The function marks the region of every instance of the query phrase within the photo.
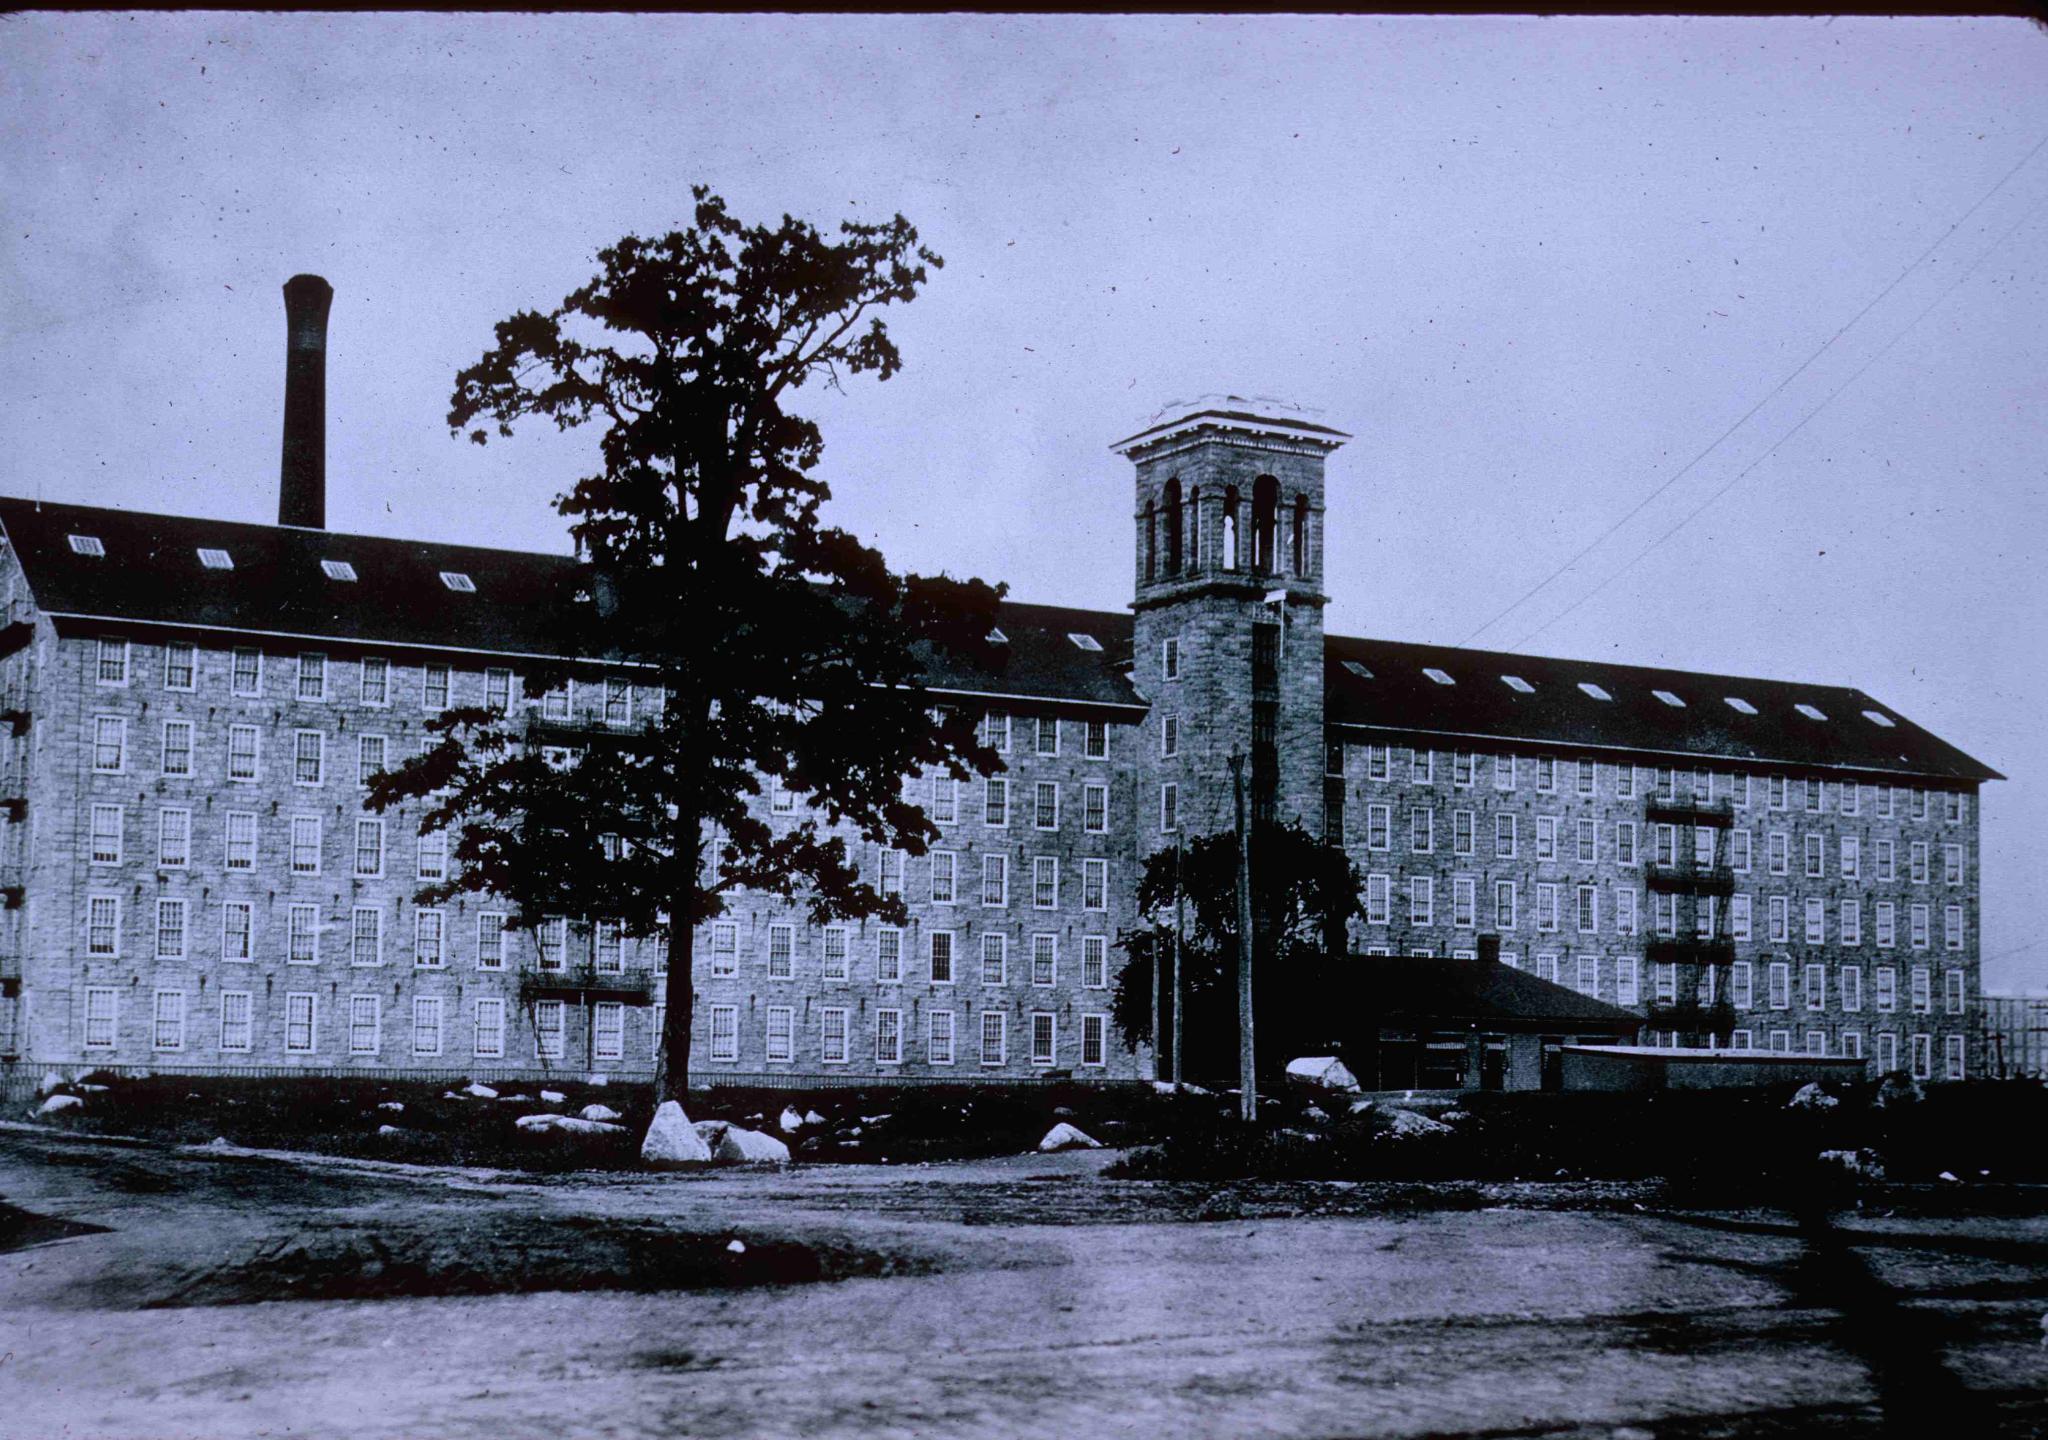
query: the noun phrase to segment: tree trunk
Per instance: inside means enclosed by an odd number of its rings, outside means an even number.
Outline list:
[[[677,832],[686,837],[676,857],[678,878],[669,912],[669,959],[664,1001],[666,1009],[655,1073],[655,1104],[673,1099],[687,1108],[694,1005],[694,920],[701,853],[701,822],[693,817],[677,823]]]

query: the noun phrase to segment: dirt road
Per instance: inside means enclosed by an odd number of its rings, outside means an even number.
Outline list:
[[[1787,1216],[1507,1208],[1376,1215],[1377,1199],[1331,1186],[1217,1194],[1102,1181],[1098,1156],[1051,1157],[910,1169],[834,1168],[683,1179],[549,1180],[118,1146],[17,1131],[1,1132],[0,1437],[172,1437],[864,1436],[1405,1436],[2034,1435],[2048,1432],[2048,1220],[1862,1220],[1805,1228]]]

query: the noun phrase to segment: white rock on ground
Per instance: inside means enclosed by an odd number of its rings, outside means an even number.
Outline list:
[[[791,1158],[788,1146],[781,1140],[765,1133],[728,1125],[716,1146],[716,1159],[729,1163],[764,1164],[787,1164]]]
[[[1809,1082],[1796,1092],[1788,1102],[1787,1108],[1800,1109],[1830,1109],[1839,1105],[1839,1099],[1825,1091],[1817,1082]]]
[[[1818,1157],[1821,1162],[1838,1164],[1853,1175],[1873,1180],[1883,1180],[1885,1173],[1880,1157],[1869,1149],[1857,1150],[1837,1149],[1820,1152]]]
[[[541,1101],[548,1104],[560,1104],[564,1102],[567,1096],[562,1092],[544,1089],[539,1092]]]
[[[586,1083],[592,1086],[599,1087],[608,1086],[608,1074],[600,1072],[591,1074]]]
[[[59,1113],[83,1107],[84,1102],[78,1095],[59,1095],[48,1096],[39,1107],[38,1113],[46,1115]]]
[[[680,1104],[670,1099],[659,1106],[643,1140],[640,1153],[643,1163],[655,1168],[673,1167],[710,1162],[712,1157],[709,1148],[688,1120]]]
[[[779,1128],[786,1133],[794,1133],[802,1129],[805,1123],[804,1117],[790,1107],[785,1107],[779,1118]]]
[[[1039,1143],[1038,1148],[1042,1153],[1071,1149],[1087,1149],[1102,1148],[1101,1143],[1067,1122],[1061,1122],[1050,1129]]]
[[[738,1254],[742,1254],[746,1252],[746,1247],[742,1241],[736,1238],[729,1242],[726,1249],[729,1253]]]
[[[813,1109],[806,1112],[804,1116],[804,1123],[809,1126],[818,1126],[826,1123],[825,1118],[820,1113]]]
[[[43,1096],[51,1095],[67,1083],[60,1073],[53,1071],[45,1074],[38,1087],[38,1093]]]
[[[731,1122],[719,1120],[693,1122],[693,1128],[715,1155],[719,1143],[725,1133],[731,1126]]]
[[[1360,1088],[1355,1076],[1334,1056],[1295,1058],[1288,1063],[1286,1071],[1288,1078],[1294,1082],[1338,1091],[1355,1092]]]
[[[387,1111],[395,1113],[402,1112],[405,1107],[403,1102],[397,1101],[380,1102],[377,1108],[381,1111]]]
[[[209,1150],[222,1151],[233,1148],[231,1142],[223,1136],[217,1136],[204,1147]],[[384,1126],[380,1128],[380,1133],[387,1131],[395,1131],[395,1127]]]
[[[534,1097],[523,1093],[516,1093],[512,1095],[498,1097],[503,1103],[534,1103]]]
[[[622,1118],[620,1113],[603,1104],[594,1103],[584,1107],[579,1113],[581,1119],[603,1122],[615,1122]]]
[[[622,1126],[584,1118],[550,1113],[522,1116],[514,1123],[522,1130],[535,1133],[564,1132],[587,1134],[618,1133],[624,1130]]]
[[[388,1124],[383,1124],[378,1127],[377,1134],[381,1137],[387,1137],[403,1133],[399,1127]],[[216,1141],[217,1145],[225,1142]]]
[[[1406,1110],[1396,1110],[1390,1114],[1391,1132],[1396,1137],[1408,1138],[1422,1135],[1449,1133],[1451,1127],[1419,1113]]]
[[[473,1082],[459,1093],[473,1098],[488,1099],[497,1099],[499,1094],[497,1090],[480,1082]]]

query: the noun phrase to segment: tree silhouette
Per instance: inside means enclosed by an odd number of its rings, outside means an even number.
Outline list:
[[[496,325],[496,344],[456,379],[448,423],[480,445],[527,419],[601,427],[600,465],[557,498],[580,557],[550,614],[558,655],[602,658],[603,667],[536,663],[527,676],[528,694],[607,674],[660,690],[660,718],[610,732],[550,726],[541,711],[452,710],[429,722],[433,748],[371,783],[374,807],[426,799],[421,830],[454,829],[450,878],[421,892],[422,902],[477,890],[509,900],[519,926],[556,914],[620,924],[627,935],[667,938],[666,1017],[657,1070],[658,1098],[681,1098],[688,1086],[695,928],[741,889],[803,902],[813,918],[905,917],[902,902],[862,876],[857,841],[921,854],[938,832],[905,791],[904,777],[927,770],[964,779],[998,765],[965,716],[937,710],[921,679],[938,652],[996,671],[1004,653],[988,641],[1001,591],[979,582],[891,574],[879,552],[821,521],[820,428],[785,407],[805,384],[894,375],[901,359],[877,311],[912,299],[939,261],[900,214],[885,224],[842,223],[835,239],[788,215],[774,228],[735,221],[720,198],[698,185],[692,225],[653,239],[628,236],[599,254],[599,273],[549,312],[522,311]],[[784,815],[763,803],[764,779],[795,797]]]

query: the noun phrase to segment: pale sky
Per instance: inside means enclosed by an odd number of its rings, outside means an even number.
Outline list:
[[[1006,579],[1018,599],[1118,609],[1130,599],[1130,475],[1108,448],[1168,400],[1216,390],[1286,397],[1357,437],[1331,462],[1328,568],[1333,632],[1457,644],[1641,505],[1611,538],[1473,642],[1497,648],[1858,686],[2015,778],[1986,787],[1983,950],[1987,988],[2048,990],[2048,942],[2025,917],[2048,909],[2044,532],[2048,527],[2048,34],[2023,20],[311,16],[0,16],[0,490],[52,499],[274,521],[283,369],[282,280],[305,269],[330,279],[329,520],[334,529],[565,550],[550,503],[588,451],[540,430],[479,451],[445,431],[450,382],[514,308],[550,305],[587,278],[602,244],[686,222],[691,181],[711,183],[744,219],[908,216],[948,263],[917,302],[889,317],[907,366],[893,382],[802,398],[825,427],[834,516],[904,567]]]

